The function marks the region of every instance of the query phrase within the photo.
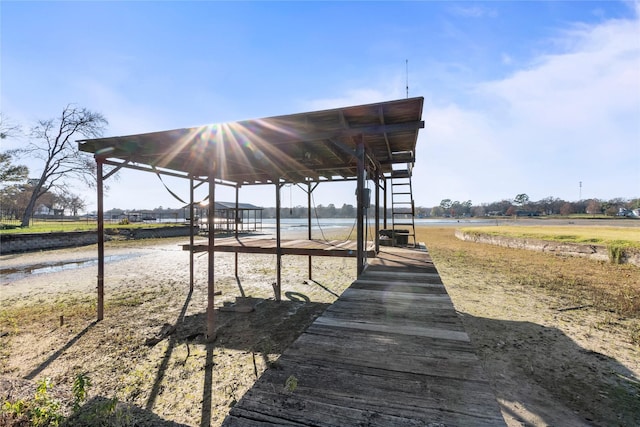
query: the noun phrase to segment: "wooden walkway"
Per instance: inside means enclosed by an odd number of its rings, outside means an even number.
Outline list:
[[[288,240],[281,240],[281,255],[303,255],[320,256],[343,257],[356,257],[357,245],[356,241],[333,240],[329,241],[321,240],[310,240],[306,239]],[[253,253],[266,254],[277,254],[276,239],[272,238],[268,239],[258,238],[244,238],[227,237],[223,238],[216,238],[214,242],[215,252]],[[372,258],[376,256],[373,242],[367,242],[367,247],[366,254],[368,258]],[[203,252],[208,250],[208,243],[194,245],[193,252]],[[189,245],[183,245],[183,250],[189,250]]]
[[[461,322],[430,258],[424,251],[385,247],[357,280],[282,354],[275,367],[268,369],[230,412],[223,425],[228,427],[289,425],[302,426],[505,426],[497,403]]]

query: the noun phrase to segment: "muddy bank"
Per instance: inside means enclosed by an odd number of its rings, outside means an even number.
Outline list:
[[[524,249],[550,253],[565,256],[577,256],[599,261],[611,261],[611,255],[608,247],[603,245],[594,245],[548,241],[544,240],[527,238],[517,238],[472,232],[465,232],[460,230],[456,230],[455,235],[458,239],[518,249]],[[626,248],[620,252],[619,263],[624,264],[626,263],[640,266],[640,251],[632,248]]]

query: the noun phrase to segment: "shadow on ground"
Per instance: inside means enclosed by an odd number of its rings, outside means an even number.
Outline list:
[[[269,366],[269,354],[281,354],[330,304],[310,302],[308,297],[299,293],[285,293],[290,300],[275,301],[271,299],[251,298],[239,298],[235,306],[227,306],[216,309],[215,314],[217,327],[215,341],[206,342],[206,313],[201,312],[190,316],[184,316],[191,296],[188,296],[181,314],[174,325],[166,325],[169,332],[167,348],[160,364],[148,399],[145,407],[147,411],[151,411],[160,392],[162,382],[174,349],[182,343],[206,345],[206,358],[204,366],[204,388],[200,426],[209,426],[211,418],[212,397],[211,393],[214,379],[214,349],[219,348],[234,349],[252,353],[256,375],[258,370],[255,360],[260,357]],[[244,312],[248,308],[253,310],[249,312]]]
[[[106,398],[101,396],[96,396],[86,403],[76,412],[62,424],[62,427],[81,427],[102,425],[109,426],[126,426],[149,427],[189,427],[188,425],[166,420],[160,417],[152,412],[133,405]]]
[[[627,368],[608,356],[582,348],[560,330],[533,323],[490,319],[460,313],[467,331],[484,365],[485,371],[493,385],[504,414],[525,425],[554,425],[563,414],[575,419],[574,423],[567,419],[564,425],[606,425],[635,426],[640,425],[640,380]],[[565,408],[550,404],[560,402]]]
[[[256,378],[259,374],[259,365],[272,366],[273,356],[282,353],[330,304],[312,302],[304,293],[286,292],[282,301],[259,298],[238,298],[236,304],[219,307],[214,310],[217,328],[216,338],[212,343],[206,340],[206,313],[202,311],[189,315],[192,293],[186,295],[178,315],[172,323],[164,325],[156,331],[157,335],[139,344],[150,347],[163,343],[163,353],[151,375],[153,379],[145,402],[140,405],[108,399],[103,392],[85,404],[65,422],[64,426],[113,425],[160,426],[183,426],[162,418],[154,413],[156,403],[164,388],[163,382],[169,370],[173,369],[172,356],[178,346],[194,349],[196,345],[207,353],[197,382],[203,386],[203,395],[192,403],[201,409],[199,422],[193,425],[211,426],[213,397],[211,390],[215,387],[217,363],[213,356],[216,349],[232,349],[247,353],[253,357],[253,368]],[[92,334],[99,322],[92,322],[23,377],[33,385],[33,380],[58,362],[86,337]]]

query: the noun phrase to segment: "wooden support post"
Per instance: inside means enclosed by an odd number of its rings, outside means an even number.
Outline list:
[[[281,198],[280,194],[281,190],[281,185],[278,178],[276,181],[276,251],[276,256],[277,260],[276,271],[276,282],[274,290],[276,301],[281,301],[281,260],[282,256],[281,245]]]
[[[311,240],[312,238],[312,228],[311,205],[311,198],[313,190],[309,181],[307,184],[307,193],[308,215],[308,219],[307,223],[308,227],[308,239]],[[308,257],[308,276],[309,280],[312,280],[312,257],[310,254]]]
[[[104,263],[105,259],[104,248],[104,204],[103,181],[103,159],[96,157],[97,167],[97,227],[98,249],[98,264],[97,287],[97,320],[100,321],[104,319]]]
[[[235,216],[234,220],[235,224],[235,238],[238,239],[238,229],[240,225],[239,220],[239,186],[235,186]],[[235,252],[235,277],[238,278],[238,252]]]
[[[190,229],[190,242],[189,259],[190,287],[190,291],[193,291],[194,287],[194,253],[193,249],[194,245],[194,195],[194,181],[193,176],[190,176],[190,200],[189,213],[190,219],[189,223]]]
[[[207,312],[207,336],[206,338],[208,342],[212,342],[216,339],[214,302],[215,302],[214,272],[215,232],[215,187],[214,170],[213,164],[208,179],[209,205],[207,220],[208,226],[208,289]]]
[[[364,270],[364,189],[364,174],[365,170],[364,165],[364,144],[362,134],[357,137],[356,155],[357,163],[357,186],[356,190],[357,200],[357,276],[359,277]]]
[[[384,224],[383,228],[387,230],[387,181],[386,177],[383,177],[384,193],[383,206],[384,204],[383,211]]]
[[[380,249],[379,245],[380,223],[380,180],[377,172],[374,180],[375,184],[375,252],[378,253]]]

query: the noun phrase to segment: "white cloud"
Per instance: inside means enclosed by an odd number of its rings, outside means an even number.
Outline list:
[[[509,198],[520,192],[527,192],[533,200],[551,195],[569,200],[578,199],[578,181],[584,181],[583,197],[639,197],[640,190],[640,42],[637,20],[612,20],[596,26],[577,26],[564,33],[564,45],[570,47],[565,53],[548,54],[537,58],[532,65],[504,79],[482,83],[469,93],[469,105],[482,105],[476,109],[459,105],[436,106],[425,109],[424,149],[419,149],[416,175],[428,185],[417,204],[434,205],[444,198],[463,200],[471,197],[476,203]]]
[[[465,7],[461,6],[457,6],[449,8],[450,12],[455,15],[460,16],[474,18],[479,18],[488,17],[493,18],[498,15],[497,11],[494,9],[476,5],[472,6]]]

